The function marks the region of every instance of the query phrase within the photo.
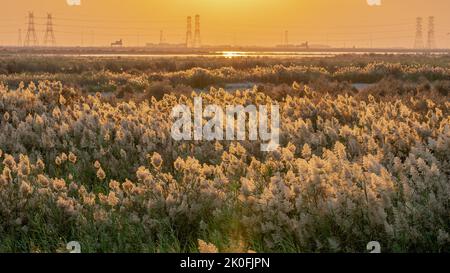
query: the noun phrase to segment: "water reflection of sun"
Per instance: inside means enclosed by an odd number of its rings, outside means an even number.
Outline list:
[[[228,51],[224,51],[223,53],[222,51],[222,56],[226,58],[230,58],[241,57],[243,56],[243,53],[242,52]]]

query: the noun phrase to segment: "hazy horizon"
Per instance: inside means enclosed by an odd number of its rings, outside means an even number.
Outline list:
[[[289,44],[299,44],[307,41],[311,44],[326,44],[333,47],[413,47],[415,35],[415,18],[419,16],[424,17],[424,42],[426,42],[428,16],[436,16],[436,40],[438,48],[450,48],[450,19],[447,15],[450,5],[449,0],[431,0],[426,2],[419,0],[382,0],[381,6],[369,6],[366,0],[226,0],[130,0],[126,1],[114,0],[81,0],[81,6],[69,6],[66,0],[18,0],[14,1],[0,0],[2,7],[0,14],[0,45],[17,45],[21,28],[23,40],[27,29],[27,15],[29,11],[34,12],[38,41],[42,44],[46,27],[47,12],[52,14],[57,45],[64,46],[105,46],[118,39],[123,39],[126,46],[142,46],[148,43],[158,43],[160,39],[160,31],[164,30],[164,40],[168,43],[184,43],[186,30],[186,16],[201,15],[201,35],[203,45],[236,45],[245,46],[252,45],[271,46],[283,43],[285,31],[289,31]]]

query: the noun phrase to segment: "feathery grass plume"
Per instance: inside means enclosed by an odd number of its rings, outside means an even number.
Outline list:
[[[75,164],[77,160],[77,158],[75,154],[71,152],[70,151],[68,158],[69,161],[73,164]]]
[[[214,244],[210,243],[208,243],[200,239],[198,241],[198,249],[200,253],[219,253],[218,249]]]
[[[175,250],[187,251],[186,246],[198,245],[200,252],[218,252],[217,246],[195,239],[209,236],[224,251],[229,247],[244,252],[249,248],[262,252],[359,252],[366,247],[360,243],[380,239],[386,252],[444,252],[450,249],[448,230],[450,157],[450,106],[444,83],[422,87],[399,79],[387,79],[374,85],[368,91],[344,92],[350,86],[332,82],[303,84],[313,75],[324,75],[330,79],[373,79],[392,72],[405,78],[413,78],[426,73],[443,81],[450,75],[449,68],[379,63],[354,67],[335,67],[332,73],[323,68],[310,68],[297,65],[268,65],[263,67],[196,69],[187,66],[184,72],[155,72],[137,79],[136,75],[104,71],[82,76],[95,83],[101,79],[110,88],[118,88],[124,83],[143,87],[156,76],[172,82],[200,85],[246,79],[277,83],[286,82],[286,86],[265,85],[254,89],[236,92],[219,89],[191,94],[191,88],[182,92],[172,86],[174,93],[147,100],[132,92],[122,99],[72,93],[60,84],[48,81],[22,88],[20,92],[0,85],[0,148],[0,208],[2,237],[16,242],[12,250],[27,251],[30,231],[42,251],[52,251],[58,247],[39,232],[44,225],[54,235],[66,239],[69,233],[98,239],[99,244],[91,246],[94,251],[133,251],[158,245],[168,238]],[[194,96],[201,96],[205,104],[228,105],[280,105],[280,148],[274,152],[261,153],[259,141],[176,142],[171,137],[171,110],[180,102],[192,108]],[[216,238],[237,229],[240,236],[235,240]],[[37,82],[36,75],[0,75],[0,80],[12,77],[28,77]],[[247,60],[238,66],[248,66]],[[0,252],[6,247],[0,243]],[[60,96],[66,100],[62,106]]]
[[[161,155],[155,152],[151,157],[149,155],[150,162],[151,164],[154,168],[159,170],[160,169],[163,162]]]
[[[99,168],[98,169],[96,173],[96,175],[98,179],[103,181],[104,180],[106,179],[106,174],[102,168],[101,167]]]

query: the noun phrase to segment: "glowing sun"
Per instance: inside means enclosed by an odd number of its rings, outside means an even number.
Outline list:
[[[81,0],[66,0],[67,4],[70,6],[80,6],[81,4]]]
[[[373,6],[381,6],[381,0],[367,0],[368,5]]]

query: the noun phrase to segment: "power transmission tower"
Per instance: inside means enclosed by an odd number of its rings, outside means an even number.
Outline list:
[[[192,18],[193,17],[189,16],[187,18],[187,24],[186,41],[186,47],[188,47],[188,48],[192,46]]]
[[[160,30],[160,45],[163,45],[164,43],[164,34],[163,30]]]
[[[56,45],[56,41],[53,29],[53,23],[52,14],[49,13],[47,16],[46,33],[45,32],[44,45],[47,46],[48,46],[50,42],[50,45],[54,46]]]
[[[428,19],[428,31],[427,48],[430,49],[434,49],[436,48],[435,33],[435,17],[431,16]]]
[[[286,30],[284,34],[284,44],[286,47],[289,46],[289,32]]]
[[[195,28],[194,43],[194,47],[197,48],[201,47],[201,42],[200,25],[200,15],[196,15],[195,18]]]
[[[28,16],[28,27],[25,39],[24,46],[36,46],[38,45],[38,41],[35,29],[34,18],[34,13],[32,12],[30,12]]]
[[[416,20],[416,32],[414,48],[417,49],[422,49],[424,48],[423,37],[423,18],[421,17],[417,17]]]
[[[81,47],[85,46],[84,45],[84,26],[82,29],[80,41]]]
[[[18,47],[22,47],[23,46],[22,35],[22,29],[19,29],[18,32]]]

